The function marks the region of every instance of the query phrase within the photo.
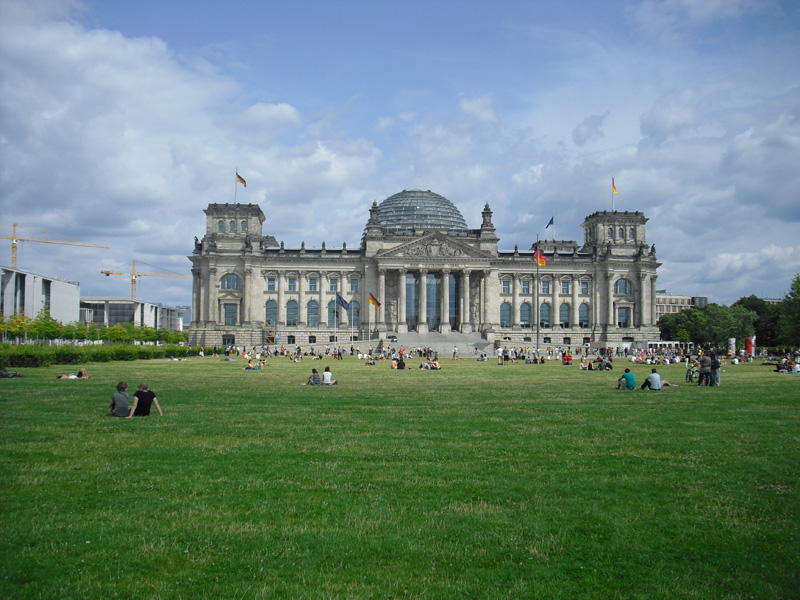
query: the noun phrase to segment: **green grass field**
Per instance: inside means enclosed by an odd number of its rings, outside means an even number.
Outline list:
[[[613,388],[624,364],[617,360],[614,372],[584,372],[555,363],[537,366],[442,360],[444,371],[391,371],[385,363],[370,368],[350,358],[330,364],[340,385],[322,388],[301,385],[317,362],[270,359],[265,372],[242,371],[243,363],[215,359],[89,364],[90,381],[55,380],[64,367],[25,370],[26,378],[0,380],[0,464],[2,544],[0,594],[5,598],[788,598],[800,598],[800,380],[759,365],[725,366],[721,388],[700,388],[683,384],[683,366],[660,367],[660,372],[679,387],[656,392],[617,392]],[[131,394],[142,379],[157,393],[166,416],[130,420],[106,418],[110,396],[118,380],[128,381]],[[651,367],[635,366],[638,383]]]

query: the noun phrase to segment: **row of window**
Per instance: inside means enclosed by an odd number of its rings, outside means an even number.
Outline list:
[[[626,239],[625,233],[625,229],[621,226],[618,230],[617,238],[622,240]],[[635,228],[629,228],[628,233],[628,239],[632,240],[635,239]],[[607,233],[609,240],[614,238],[614,227],[608,227]]]
[[[628,279],[619,279],[614,286],[614,293],[619,294],[633,294],[633,285]],[[511,281],[502,279],[501,286],[503,295],[511,293]],[[566,280],[560,282],[561,286],[561,294],[567,295],[570,294],[570,281]],[[551,294],[550,281],[545,280],[541,282],[541,294]],[[589,282],[583,280],[580,284],[581,295],[589,295]],[[522,280],[522,294],[530,294],[530,281]]]
[[[539,316],[540,326],[549,329],[552,325],[551,315],[552,311],[549,303],[544,303],[540,305]],[[500,305],[500,326],[503,328],[508,328],[512,326],[511,319],[512,306],[505,302]],[[521,327],[530,327],[532,320],[531,314],[532,306],[528,303],[523,303],[520,307],[519,321]],[[565,328],[570,326],[571,308],[569,304],[562,303],[559,309],[559,319],[558,324]],[[578,323],[580,327],[589,327],[589,305],[585,303],[580,305],[578,312]]]
[[[228,233],[237,233],[237,224],[235,220],[230,220],[228,224]],[[219,220],[217,224],[217,233],[226,233],[226,228],[225,223],[223,220]],[[245,233],[248,231],[248,225],[246,220],[242,220],[239,225],[239,231]]]
[[[221,290],[240,290],[242,286],[241,278],[235,274],[231,273],[223,276],[221,282]],[[633,294],[633,285],[628,279],[619,279],[614,286],[614,294]],[[308,292],[318,292],[318,279],[311,276],[308,280]],[[287,289],[291,292],[297,291],[298,279],[290,276],[287,280]],[[335,292],[339,290],[339,279],[332,276],[329,280],[329,292]],[[267,291],[277,291],[277,279],[273,277],[267,277]],[[511,294],[511,281],[502,279],[501,284],[502,294]],[[359,281],[356,277],[349,280],[350,293],[357,293],[359,289]],[[570,294],[570,281],[561,281],[561,294]],[[550,294],[550,281],[541,281],[541,294]],[[530,294],[530,281],[525,279],[522,283],[522,295]],[[589,295],[589,282],[580,282],[582,295]]]
[[[238,275],[231,273],[223,276],[221,280],[221,290],[242,290],[242,280]],[[298,290],[298,279],[294,277],[287,277],[287,291],[293,292]],[[308,291],[313,292],[318,292],[318,279],[311,276],[308,280]],[[359,281],[356,277],[349,280],[349,293],[357,293],[359,290]],[[335,292],[339,291],[339,282],[338,278],[332,277],[328,279],[330,292]],[[277,279],[274,277],[267,277],[267,291],[277,291]]]
[[[308,327],[316,327],[320,325],[320,307],[318,302],[310,301],[306,307],[306,323]],[[360,325],[360,303],[353,301],[346,310],[348,319],[348,325],[358,329]],[[291,300],[286,303],[286,326],[298,326],[298,302]],[[327,306],[327,326],[332,327],[338,327],[340,323],[340,315],[336,301],[330,301]],[[266,303],[265,320],[268,326],[275,326],[278,322],[278,305],[274,300],[270,300]],[[224,319],[225,325],[236,325],[238,321],[238,304],[224,304]]]

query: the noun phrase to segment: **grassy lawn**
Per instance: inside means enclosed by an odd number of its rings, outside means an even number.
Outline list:
[[[613,389],[624,363],[617,360],[614,372],[584,372],[554,363],[538,366],[442,360],[443,371],[391,371],[385,363],[371,368],[349,357],[342,362],[325,361],[341,384],[322,388],[301,385],[319,362],[270,359],[264,372],[241,370],[245,363],[211,359],[89,364],[90,381],[55,380],[64,367],[25,370],[26,378],[0,380],[0,534],[0,596],[12,598],[799,598],[800,590],[800,378],[757,365],[725,366],[721,388],[700,388],[683,384],[683,366],[660,367],[663,377],[681,386],[657,392],[618,392]],[[127,380],[131,394],[142,379],[151,383],[166,416],[130,420],[105,418],[111,394],[119,380]],[[639,384],[651,367],[635,366]]]

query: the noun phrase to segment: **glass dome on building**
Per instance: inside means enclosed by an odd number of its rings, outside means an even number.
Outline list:
[[[387,198],[379,204],[379,215],[383,231],[389,233],[411,233],[415,230],[433,229],[438,230],[444,230],[454,234],[460,233],[467,230],[467,224],[462,214],[450,200],[429,190],[412,189],[403,191]]]

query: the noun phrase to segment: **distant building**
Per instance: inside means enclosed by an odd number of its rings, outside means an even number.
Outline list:
[[[174,330],[183,330],[182,321],[179,309],[127,298],[91,297],[85,297],[80,300],[81,319],[87,326],[93,322],[98,326],[106,325],[111,326],[121,324],[130,323],[137,327],[144,326]]]
[[[45,276],[7,267],[0,267],[0,310],[5,318],[15,315],[22,314],[34,320],[42,309],[46,308],[52,318],[65,324],[79,321],[80,283],[56,277]]]
[[[664,314],[669,314],[681,312],[690,308],[702,308],[708,305],[708,301],[707,297],[694,297],[670,293],[663,289],[656,291],[656,321],[661,318]]]
[[[433,346],[446,335],[448,341],[461,335],[466,346],[476,341],[528,345],[540,338],[540,346],[578,346],[599,340],[612,346],[643,345],[659,338],[655,308],[657,262],[654,248],[647,245],[645,233],[646,218],[641,212],[601,211],[583,220],[584,241],[542,241],[539,246],[547,266],[537,265],[535,248],[500,250],[488,202],[482,212],[482,225],[470,230],[458,208],[449,200],[428,190],[405,190],[371,206],[360,247],[318,248],[286,248],[271,235],[261,235],[265,216],[259,205],[210,204],[206,210],[207,226],[202,240],[196,238],[191,260],[194,279],[190,343],[255,345],[264,343],[319,344],[365,340],[417,339]]]

